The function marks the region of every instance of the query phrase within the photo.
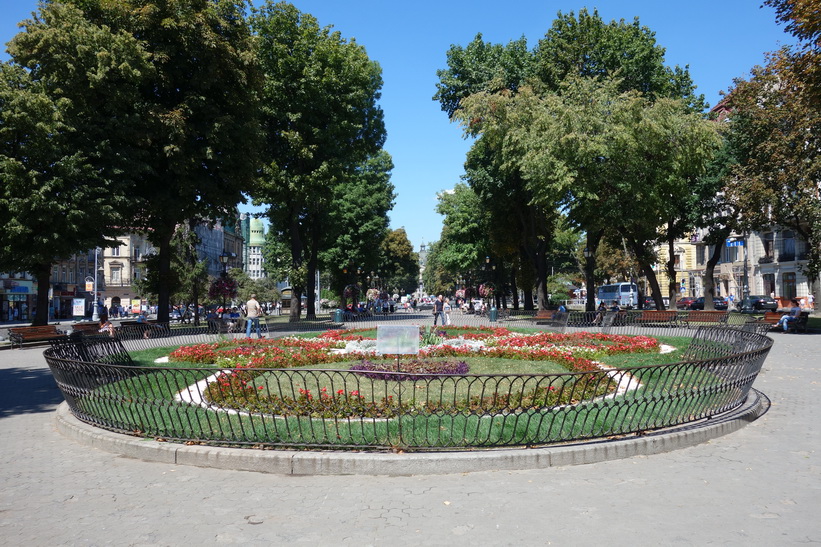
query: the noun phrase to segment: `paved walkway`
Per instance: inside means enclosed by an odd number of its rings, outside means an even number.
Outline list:
[[[755,386],[770,398],[773,405],[765,415],[741,430],[699,445],[666,453],[589,464],[542,469],[405,476],[293,476],[156,463],[123,457],[78,443],[57,432],[55,411],[62,399],[42,358],[42,349],[0,350],[0,545],[265,545],[304,543],[327,545],[592,545],[790,545],[821,543],[821,424],[819,378],[821,335],[775,335],[776,343]]]

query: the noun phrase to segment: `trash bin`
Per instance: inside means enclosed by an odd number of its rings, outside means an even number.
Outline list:
[[[494,306],[490,308],[489,317],[489,321],[492,322],[496,322],[498,317],[498,309]]]
[[[342,323],[343,321],[343,311],[340,309],[336,309],[334,312],[333,317],[333,321],[336,323]]]

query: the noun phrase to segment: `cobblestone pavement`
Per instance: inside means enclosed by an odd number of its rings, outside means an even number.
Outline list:
[[[19,546],[94,545],[257,545],[306,544],[337,545],[643,545],[791,545],[821,543],[821,425],[819,378],[821,335],[774,335],[776,343],[755,386],[770,398],[773,405],[765,415],[741,430],[700,445],[663,454],[584,465],[522,471],[498,471],[407,477],[365,476],[286,476],[145,462],[90,448],[62,436],[55,428],[55,409],[62,399],[46,367],[41,349],[0,350],[0,545]]]

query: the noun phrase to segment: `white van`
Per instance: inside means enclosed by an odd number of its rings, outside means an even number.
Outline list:
[[[616,300],[621,308],[637,307],[639,297],[637,285],[634,283],[624,283],[618,283],[605,285],[598,287],[596,302],[597,306],[603,301],[609,308]]]

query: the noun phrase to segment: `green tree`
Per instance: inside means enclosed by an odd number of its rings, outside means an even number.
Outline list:
[[[589,181],[584,193],[589,196],[605,193],[610,183],[600,176],[609,170],[609,166],[596,164],[606,156],[594,147],[607,144],[596,138],[597,144],[582,142],[587,161],[583,164],[574,164],[569,157],[556,157],[539,168],[541,173],[531,170],[526,177],[521,171],[524,154],[534,154],[533,143],[514,135],[535,122],[540,109],[550,109],[550,101],[563,108],[559,96],[569,88],[567,82],[574,78],[611,78],[615,83],[615,94],[628,90],[641,91],[651,102],[664,97],[678,98],[686,110],[697,111],[703,107],[703,97],[696,95],[687,68],[668,68],[663,65],[664,49],[655,44],[654,33],[635,20],[631,25],[622,21],[605,24],[596,12],[582,10],[577,17],[572,13],[559,16],[528,61],[523,57],[516,64],[510,61],[514,52],[522,52],[521,44],[508,48],[509,55],[503,60],[498,47],[482,44],[480,36],[465,50],[452,47],[448,55],[449,70],[439,72],[440,80],[439,89],[435,97],[452,119],[459,118],[468,136],[479,136],[485,150],[476,155],[484,169],[483,182],[498,180],[497,185],[485,184],[490,191],[478,193],[494,196],[483,201],[502,203],[506,195],[520,195],[522,199],[517,207],[507,207],[511,212],[537,206],[542,209],[524,217],[535,230],[519,229],[520,234],[531,234],[526,248],[535,270],[540,301],[545,302],[545,284],[547,273],[547,259],[560,209],[579,196],[569,191],[579,178]],[[588,234],[587,246],[594,252],[606,225],[597,222],[599,209],[590,208],[588,214],[571,215],[571,221]],[[539,187],[538,195],[534,194],[534,176],[553,177],[553,184]],[[517,101],[517,112],[482,108],[491,104],[496,109],[504,109],[511,101]],[[649,258],[651,245],[637,242],[634,246]],[[520,67],[520,80],[511,82],[512,67]],[[493,130],[487,127],[488,119],[493,119]],[[467,104],[472,104],[471,111],[466,111]],[[553,129],[561,132],[558,123]],[[600,124],[594,119],[594,127]]]
[[[323,222],[323,247],[320,253],[320,269],[328,273],[331,286],[344,305],[345,301],[343,291],[345,286],[361,282],[366,272],[378,269],[380,262],[380,246],[388,232],[388,211],[392,208],[395,198],[394,187],[390,180],[390,172],[393,167],[392,159],[386,151],[382,150],[357,167],[345,183],[334,186],[330,201],[327,222]]]
[[[172,239],[178,222],[228,216],[251,188],[257,168],[255,153],[259,136],[256,112],[257,74],[250,31],[244,15],[245,2],[229,0],[151,0],[112,2],[105,0],[78,0],[65,2],[79,9],[88,27],[116,36],[127,52],[137,45],[133,58],[119,58],[113,48],[101,53],[94,46],[81,43],[68,49],[65,44],[82,38],[75,31],[48,17],[32,23],[15,40],[12,57],[38,73],[39,77],[55,82],[54,91],[78,108],[78,116],[98,117],[100,108],[106,113],[113,138],[108,139],[83,127],[77,133],[81,142],[101,143],[109,149],[103,159],[118,170],[110,179],[128,185],[128,228],[148,231],[157,250],[159,320],[167,320],[170,301]],[[114,86],[97,85],[100,76],[112,78]],[[137,79],[136,87],[122,85],[118,78]],[[47,3],[42,10],[45,15],[58,8],[58,4]]]
[[[419,258],[408,238],[404,227],[393,230],[389,230],[380,247],[380,274],[383,279],[383,286],[392,292],[396,289],[400,294],[413,292],[418,283],[419,275]]]
[[[202,299],[207,295],[209,282],[207,271],[207,263],[201,259],[197,250],[200,240],[195,230],[198,223],[190,221],[178,225],[171,242],[172,248],[172,259],[169,274],[165,279],[165,287],[169,291],[171,304],[187,309],[191,305],[194,309],[194,321],[199,324],[199,305]],[[146,276],[133,283],[139,294],[146,298],[155,299],[160,291],[159,263],[159,256],[155,254],[146,257]]]
[[[252,20],[258,39],[258,58],[266,77],[262,93],[262,120],[265,137],[264,161],[258,188],[253,195],[255,202],[267,205],[272,228],[287,239],[291,252],[291,280],[295,298],[299,298],[317,270],[325,226],[335,186],[345,183],[359,165],[381,149],[385,136],[382,111],[377,104],[382,83],[380,66],[369,59],[364,49],[354,41],[347,41],[338,33],[319,26],[315,18],[284,2],[274,4],[269,1],[256,11]],[[299,319],[300,306],[291,306],[291,320]],[[314,298],[311,292],[308,302],[308,314],[314,313]]]
[[[747,227],[761,229],[777,225],[794,230],[807,243],[807,252],[804,272],[814,285],[821,271],[821,203],[818,186],[821,176],[821,105],[809,99],[804,73],[796,72],[793,54],[784,49],[771,56],[766,66],[754,68],[750,80],[738,80],[726,100],[731,109],[728,135],[738,159],[727,191],[738,208]]]
[[[119,174],[136,168],[133,162],[118,155],[117,148],[131,140],[119,123],[129,118],[142,72],[151,72],[146,56],[135,39],[89,23],[77,9],[59,4],[46,4],[41,8],[38,18],[24,22],[24,30],[8,44],[11,62],[0,66],[0,177],[4,181],[0,190],[0,206],[7,220],[0,235],[0,269],[28,271],[37,278],[38,288],[34,325],[47,324],[49,275],[53,262],[94,247],[111,245],[127,224],[120,215],[131,207],[127,189]]]
[[[454,281],[453,274],[446,271],[441,262],[441,242],[432,242],[428,247],[427,261],[422,277],[426,292],[431,295],[444,294],[448,294],[454,285]]]

